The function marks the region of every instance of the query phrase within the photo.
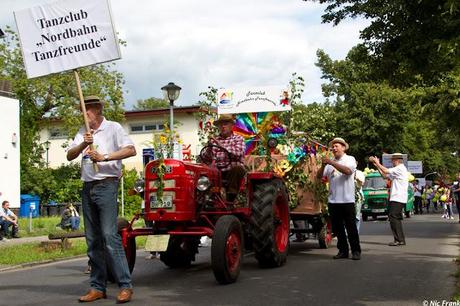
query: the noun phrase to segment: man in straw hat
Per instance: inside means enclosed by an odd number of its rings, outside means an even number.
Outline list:
[[[85,127],[81,128],[70,145],[67,155],[69,161],[73,160],[82,154],[81,169],[81,177],[83,181],[82,202],[86,240],[88,248],[87,253],[90,259],[91,265],[90,289],[86,295],[80,297],[79,302],[90,302],[106,297],[107,267],[109,264],[120,289],[116,299],[118,303],[130,302],[132,294],[131,277],[127,261],[118,232],[117,223],[118,206],[117,202],[119,179],[121,175],[122,159],[136,155],[134,144],[120,124],[116,122],[106,120],[102,114],[104,102],[96,96],[85,97],[86,112],[91,132],[86,132]],[[98,169],[94,168],[93,163],[97,163]],[[89,149],[92,143],[94,150]]]
[[[231,114],[223,114],[213,123],[219,128],[219,136],[210,139],[210,144],[214,144],[225,148],[230,154],[230,156],[225,155],[217,150],[213,150],[213,154],[218,154],[218,161],[217,166],[221,171],[223,179],[227,181],[227,200],[231,202],[235,200],[239,190],[240,183],[246,172],[243,163],[244,152],[245,146],[243,137],[233,133],[233,128],[235,120]]]
[[[391,157],[393,168],[385,168],[380,162],[379,158],[374,156],[369,157],[369,161],[374,164],[382,176],[391,180],[392,184],[391,184],[389,208],[389,220],[392,232],[394,237],[394,241],[389,243],[389,246],[401,246],[406,244],[401,220],[403,219],[402,213],[408,199],[408,194],[409,174],[403,162],[403,155],[400,153],[394,153]]]
[[[359,237],[355,219],[356,218],[355,201],[355,185],[354,174],[356,170],[357,164],[354,157],[346,154],[345,152],[349,147],[348,143],[342,138],[334,138],[329,144],[332,149],[334,160],[327,157],[322,158],[322,165],[318,173],[319,177],[323,176],[328,178],[329,184],[328,207],[331,218],[332,230],[336,235],[338,240],[337,247],[339,253],[332,258],[337,259],[349,258],[349,246],[350,246],[353,260],[360,260],[361,256],[361,251]]]

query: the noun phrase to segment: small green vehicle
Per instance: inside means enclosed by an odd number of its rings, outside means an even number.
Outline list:
[[[363,220],[367,221],[370,216],[375,220],[380,216],[388,216],[388,209],[390,185],[389,181],[382,177],[379,172],[372,172],[367,174],[365,182],[363,186],[364,200],[361,210]],[[413,213],[414,207],[414,193],[411,187],[408,185],[408,201],[404,210],[404,215],[409,219]]]

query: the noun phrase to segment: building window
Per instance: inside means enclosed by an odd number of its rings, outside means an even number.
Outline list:
[[[154,131],[160,131],[164,129],[164,125],[161,123],[150,123],[146,124],[130,124],[130,127],[131,133],[144,133]]]
[[[51,128],[49,129],[50,137],[48,138],[53,139],[64,139],[68,138],[68,134],[64,129],[60,128]]]

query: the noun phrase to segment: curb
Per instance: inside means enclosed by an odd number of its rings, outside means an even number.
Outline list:
[[[25,263],[17,265],[12,266],[8,266],[1,268],[0,269],[0,273],[5,272],[22,269],[39,266],[48,264],[53,263],[62,262],[77,259],[84,258],[88,256],[85,254],[83,255],[79,255],[70,257],[60,258],[53,259],[40,261]]]

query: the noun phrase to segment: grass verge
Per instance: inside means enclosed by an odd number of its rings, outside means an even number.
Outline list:
[[[59,248],[51,250],[46,250],[40,246],[40,243],[28,243],[1,247],[0,266],[11,266],[43,261],[64,259],[81,255],[85,255],[87,251],[86,243],[84,238],[76,238],[74,239],[70,239],[71,247],[65,250]],[[142,236],[136,238],[136,244],[139,251],[145,247],[146,237]]]

